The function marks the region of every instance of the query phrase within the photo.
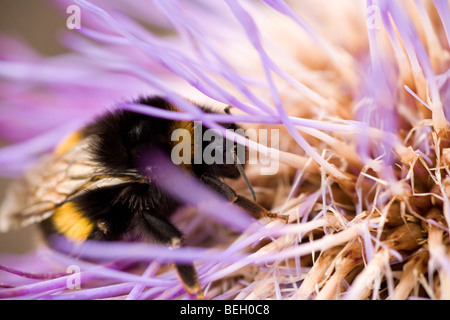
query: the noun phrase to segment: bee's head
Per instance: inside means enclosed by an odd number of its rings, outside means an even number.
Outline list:
[[[205,174],[222,177],[233,178],[238,178],[240,175],[237,164],[245,165],[247,157],[247,149],[242,145],[238,144],[232,140],[221,136],[219,132],[209,129],[206,127],[202,127],[202,139],[201,148],[198,147],[199,143],[194,142],[194,149],[196,153],[197,159],[201,153],[201,163],[194,163],[193,168],[194,173],[198,176]],[[224,123],[220,124],[226,129],[238,134],[243,131],[236,124]]]

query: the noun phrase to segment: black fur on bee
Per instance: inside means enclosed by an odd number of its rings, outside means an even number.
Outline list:
[[[174,247],[183,246],[183,233],[170,222],[170,217],[182,204],[150,181],[140,169],[140,165],[147,149],[156,148],[170,155],[174,143],[171,139],[171,132],[177,128],[195,129],[193,123],[188,121],[169,120],[145,115],[121,109],[117,109],[98,118],[81,130],[72,144],[76,144],[82,141],[89,141],[87,150],[90,160],[97,169],[96,177],[89,183],[116,178],[118,182],[75,192],[63,202],[55,204],[54,214],[40,223],[46,235],[61,234],[74,239],[149,241]],[[271,213],[253,201],[239,195],[235,191],[222,181],[222,178],[237,178],[241,175],[235,163],[228,163],[224,161],[223,164],[192,163],[184,167],[201,181],[231,202],[241,207],[257,218],[265,216],[276,217],[276,214]],[[187,290],[201,297],[202,289],[194,267],[190,264],[177,264],[176,268],[181,279]],[[136,103],[147,105],[170,111],[178,110],[167,101],[159,97],[140,98]],[[235,124],[221,124],[224,128],[235,130],[239,127]],[[208,108],[202,107],[207,112],[212,112]]]

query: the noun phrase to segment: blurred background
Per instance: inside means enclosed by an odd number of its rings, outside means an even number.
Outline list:
[[[58,43],[58,31],[66,27],[66,18],[68,15],[64,12],[59,12],[54,7],[49,5],[47,1],[37,0],[0,0],[0,35],[5,34],[23,40],[43,55],[56,55],[64,52],[64,48]],[[35,243],[37,230],[35,226],[30,226],[20,230],[14,230],[7,233],[0,233],[0,253],[23,253],[29,251]],[[8,180],[0,178],[0,202],[4,200]],[[0,53],[7,52],[8,48],[0,48]],[[4,145],[5,141],[0,141],[0,146]]]

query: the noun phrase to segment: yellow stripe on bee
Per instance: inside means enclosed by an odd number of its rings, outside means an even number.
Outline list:
[[[80,131],[76,131],[68,136],[63,142],[59,144],[55,150],[55,154],[59,155],[63,154],[71,149],[80,141],[82,137]]]
[[[195,141],[194,132],[194,123],[191,121],[174,121],[171,127],[171,133],[175,130],[180,129],[187,130],[189,134],[190,140],[190,163],[186,163],[182,162],[180,165],[185,168],[189,169],[194,160],[195,144],[194,146]],[[172,145],[174,148],[179,142],[174,141]],[[183,152],[183,149],[181,149],[181,152]],[[185,141],[182,142],[185,143]]]
[[[55,227],[58,232],[73,240],[83,241],[86,240],[92,231],[94,226],[93,222],[87,218],[83,216],[78,207],[72,202],[68,202],[57,208],[52,216],[52,220]]]

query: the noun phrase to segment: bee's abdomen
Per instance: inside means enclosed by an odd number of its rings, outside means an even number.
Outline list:
[[[142,223],[145,223],[142,213],[149,212],[156,217],[166,220],[179,204],[177,202],[149,183],[129,182],[123,184],[92,189],[78,195],[56,208],[53,215],[41,225],[46,235],[57,233],[76,241],[83,241],[88,239],[103,240],[120,240],[134,238],[139,238],[142,233]]]

